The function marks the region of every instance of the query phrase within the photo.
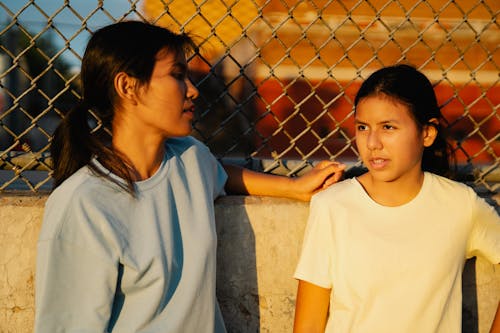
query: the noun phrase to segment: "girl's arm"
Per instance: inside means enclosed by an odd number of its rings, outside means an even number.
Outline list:
[[[318,191],[338,181],[342,176],[345,165],[335,162],[324,161],[319,163],[311,170],[302,176],[294,178],[257,172],[237,166],[231,165],[224,165],[224,169],[228,175],[228,179],[225,188],[230,193],[284,197],[306,201],[310,200],[311,196]]]
[[[328,314],[331,289],[323,288],[305,281],[299,280],[295,312],[294,333],[312,333],[319,332],[324,333]]]

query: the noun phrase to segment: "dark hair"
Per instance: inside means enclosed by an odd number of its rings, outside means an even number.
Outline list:
[[[362,84],[355,98],[354,104],[356,108],[362,99],[373,96],[382,95],[406,105],[409,109],[419,129],[423,129],[424,126],[434,126],[438,131],[436,139],[432,145],[424,149],[422,160],[422,170],[431,172],[448,177],[452,176],[451,164],[454,163],[453,155],[451,147],[446,139],[446,135],[442,124],[443,118],[440,111],[432,84],[425,75],[410,65],[402,64],[383,68],[370,75]],[[434,124],[429,121],[434,118],[440,123]]]
[[[83,166],[87,164],[93,172],[112,181],[133,194],[134,187],[127,160],[111,147],[111,126],[117,102],[117,96],[114,86],[114,78],[118,73],[123,72],[132,77],[136,78],[140,85],[146,85],[150,80],[156,60],[156,56],[159,51],[166,48],[170,52],[186,52],[194,49],[191,38],[185,34],[176,34],[167,29],[143,22],[135,21],[124,21],[104,27],[95,32],[89,41],[83,57],[81,72],[82,97],[80,103],[70,110],[56,130],[52,139],[51,154],[53,161],[53,169],[54,187],[56,187]],[[93,162],[93,158],[97,158],[100,163],[113,173],[125,180],[127,184],[118,181],[102,171]]]

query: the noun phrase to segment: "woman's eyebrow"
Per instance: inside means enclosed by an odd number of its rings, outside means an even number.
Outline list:
[[[182,71],[187,71],[187,64],[186,64],[182,62],[177,62],[173,64],[172,67],[174,69]]]

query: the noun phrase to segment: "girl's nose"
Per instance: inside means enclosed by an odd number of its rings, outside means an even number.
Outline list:
[[[186,82],[187,88],[186,96],[190,99],[196,99],[199,95],[199,91],[191,81],[190,79],[186,78]]]
[[[370,150],[382,149],[382,143],[378,134],[377,131],[370,131],[368,135],[367,142],[367,148]]]

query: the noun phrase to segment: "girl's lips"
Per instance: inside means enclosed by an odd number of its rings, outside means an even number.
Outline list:
[[[369,160],[369,162],[372,168],[376,170],[385,168],[389,162],[389,160],[388,159],[380,158],[373,158]]]

